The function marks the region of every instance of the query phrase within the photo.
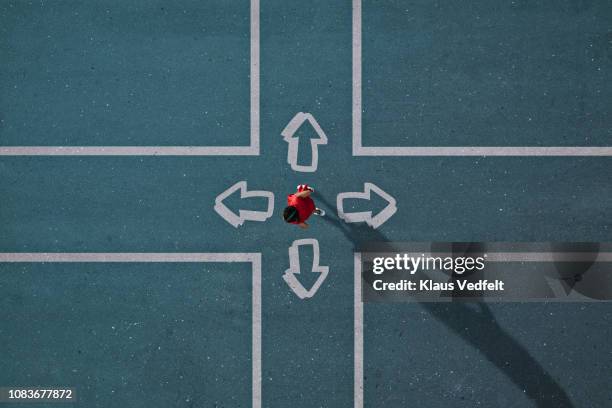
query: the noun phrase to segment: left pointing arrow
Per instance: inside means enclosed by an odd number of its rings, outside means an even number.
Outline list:
[[[246,221],[256,221],[263,222],[272,216],[274,207],[274,193],[266,191],[247,191],[247,181],[240,181],[227,189],[216,197],[214,209],[219,215],[229,223],[236,228],[241,225]],[[267,211],[238,210],[238,214],[232,211],[224,204],[224,200],[238,190],[240,190],[240,199],[260,197],[267,199]]]

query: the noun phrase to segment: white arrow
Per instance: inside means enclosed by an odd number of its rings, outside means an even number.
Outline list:
[[[327,276],[329,271],[329,266],[319,266],[319,245],[317,239],[303,239],[299,240],[295,240],[289,248],[289,260],[290,266],[284,273],[283,278],[288,285],[297,296],[301,299],[313,297],[316,293]],[[310,245],[313,249],[313,261],[311,271],[320,273],[319,277],[311,289],[307,290],[299,281],[296,275],[300,274],[300,262],[299,247],[303,245]]]
[[[214,209],[225,220],[236,228],[244,223],[246,220],[251,221],[264,221],[272,216],[274,207],[274,196],[272,192],[264,191],[247,191],[247,181],[240,181],[223,192],[216,197]],[[240,210],[238,215],[229,209],[223,202],[223,201],[237,190],[240,190],[240,198],[243,199],[257,197],[266,197],[268,202],[266,211],[260,211]]]
[[[366,182],[364,185],[364,192],[346,192],[338,194],[337,201],[338,216],[345,221],[350,223],[365,222],[371,227],[376,229],[397,212],[396,199],[374,184]],[[344,205],[343,201],[346,199],[360,199],[371,200],[371,191],[383,198],[388,204],[384,209],[374,216],[371,211],[348,213],[344,212]]]
[[[314,117],[309,113],[299,112],[294,116],[281,133],[284,139],[288,144],[288,153],[287,160],[293,170],[303,172],[314,172],[317,170],[318,160],[318,145],[326,145],[328,141],[324,132]],[[294,135],[301,125],[307,121],[308,121],[318,135],[318,138],[313,138],[310,140],[312,152],[311,157],[311,165],[299,165],[298,162],[299,137],[294,137]]]

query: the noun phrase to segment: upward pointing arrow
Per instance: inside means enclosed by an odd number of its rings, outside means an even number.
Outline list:
[[[322,129],[314,117],[309,113],[299,112],[294,116],[281,133],[284,139],[288,144],[288,155],[287,160],[293,170],[303,172],[316,172],[318,164],[318,145],[326,145],[328,141],[326,136]],[[299,136],[293,136],[305,121],[308,121],[315,131],[318,137],[310,138],[311,150],[311,165],[298,165]]]
[[[317,239],[303,239],[299,240],[295,240],[289,249],[289,261],[290,265],[283,276],[283,278],[288,285],[292,290],[300,299],[309,298],[314,296],[327,276],[329,271],[329,266],[319,266],[319,245]],[[312,245],[313,253],[313,260],[311,272],[317,272],[320,274],[315,283],[310,289],[306,289],[299,281],[296,275],[300,275],[300,261],[299,246]]]
[[[264,221],[272,216],[274,205],[274,196],[272,192],[264,191],[247,191],[247,181],[240,181],[227,189],[216,197],[214,209],[225,220],[236,228],[241,225],[247,220],[252,221]],[[267,211],[239,210],[237,214],[229,209],[224,203],[224,200],[238,190],[240,190],[240,198],[243,199],[257,197],[263,197],[267,199]]]
[[[346,192],[338,194],[337,199],[337,208],[339,217],[349,223],[365,222],[371,227],[376,229],[390,218],[397,210],[396,199],[374,184],[366,182],[364,185],[364,192]],[[374,216],[372,211],[346,213],[344,210],[344,199],[361,199],[370,200],[372,191],[373,192],[383,198],[387,203],[385,208]]]

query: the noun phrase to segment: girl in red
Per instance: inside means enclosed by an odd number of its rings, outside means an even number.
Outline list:
[[[287,202],[288,206],[284,209],[283,216],[284,220],[289,223],[295,224],[304,229],[309,228],[305,221],[313,214],[321,216],[325,215],[324,211],[315,207],[315,203],[310,196],[315,190],[307,185],[298,185],[296,193],[288,195]]]

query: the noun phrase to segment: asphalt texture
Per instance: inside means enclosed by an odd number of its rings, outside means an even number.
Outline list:
[[[612,241],[612,158],[606,157],[361,157],[352,156],[351,1],[268,1],[260,3],[261,155],[237,157],[0,157],[0,252],[245,252],[262,254],[262,407],[353,407],[353,251],[365,241]],[[477,1],[470,2],[363,1],[363,141],[365,146],[612,146],[612,4],[604,0]],[[203,1],[25,2],[0,1],[0,145],[5,146],[235,146],[249,145],[249,1]],[[4,264],[0,265],[0,386],[71,386],[78,390],[78,407],[251,407],[251,269],[249,263],[160,264]],[[612,407],[612,306],[608,303],[365,304],[364,407]],[[364,181],[375,183],[396,198],[399,211],[378,230],[339,221],[334,204],[338,192],[362,191]],[[302,238],[317,238],[329,276],[313,299],[299,300],[282,279],[292,241]],[[294,172],[287,163],[287,144],[279,134],[297,112],[312,112],[330,141],[320,148],[316,173]],[[233,228],[213,210],[216,196],[241,179],[252,189],[275,193],[274,217]],[[301,182],[316,187],[315,202],[327,211],[327,218],[311,218],[308,231],[285,224],[280,216],[287,197]]]

